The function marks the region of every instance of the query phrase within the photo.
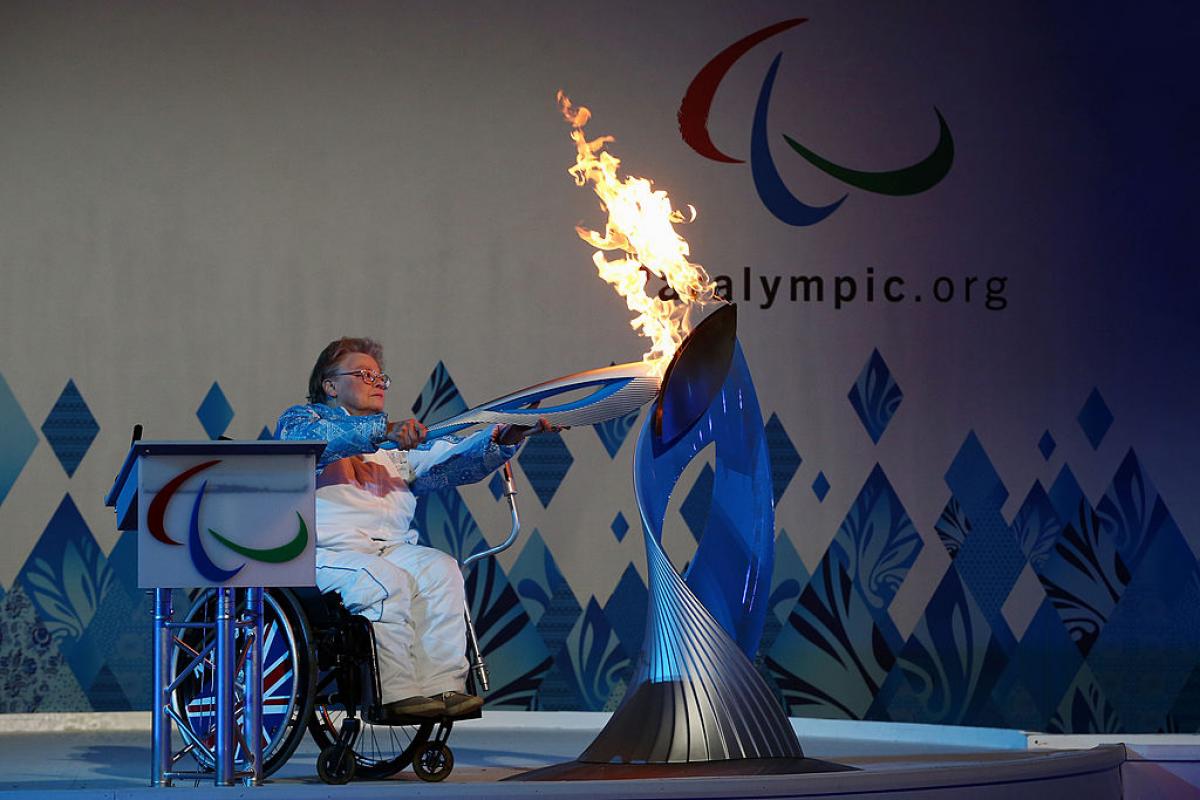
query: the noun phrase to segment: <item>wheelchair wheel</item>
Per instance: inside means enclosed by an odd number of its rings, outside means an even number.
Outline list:
[[[432,721],[410,726],[400,725],[395,726],[370,724],[362,720],[360,733],[353,745],[355,766],[354,775],[359,778],[372,779],[382,779],[394,775],[412,763],[413,755],[417,748],[427,742],[436,723]],[[314,741],[323,753],[337,744],[342,725],[347,716],[341,705],[317,703],[309,723],[309,731]]]
[[[262,748],[264,777],[273,773],[288,760],[304,736],[306,721],[311,717],[315,685],[315,656],[308,624],[294,596],[286,590],[264,591],[262,666]],[[202,770],[215,769],[212,757],[216,736],[215,713],[215,628],[186,628],[177,632],[172,681],[182,677],[171,696],[171,705],[179,721],[185,746],[173,755],[173,762],[191,754]],[[216,616],[216,592],[210,588],[198,594],[185,618],[187,623],[213,623]],[[239,672],[235,680],[235,725],[240,729],[246,688],[243,673]],[[247,639],[244,631],[238,630],[235,636],[237,663],[243,663]],[[240,744],[235,754],[235,762],[246,757]],[[238,612],[244,607],[244,600],[239,597]]]
[[[355,776],[357,763],[350,750],[334,745],[321,750],[317,762],[317,769],[318,775],[322,782],[329,785],[343,785],[350,782]]]
[[[451,750],[444,742],[435,741],[424,743],[417,748],[413,756],[413,771],[422,780],[428,782],[439,782],[445,779],[452,771],[454,764],[454,758]]]

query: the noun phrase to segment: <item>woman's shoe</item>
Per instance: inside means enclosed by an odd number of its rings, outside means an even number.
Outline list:
[[[483,706],[483,698],[455,691],[442,693],[441,700],[444,704],[446,716],[452,718],[464,717],[477,711]]]
[[[385,716],[391,718],[404,717],[437,718],[447,715],[447,704],[439,697],[415,696],[384,704],[383,711]]]

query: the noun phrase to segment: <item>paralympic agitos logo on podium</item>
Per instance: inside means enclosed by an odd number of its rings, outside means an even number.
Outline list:
[[[811,205],[792,194],[779,173],[770,151],[767,120],[771,97],[783,52],[775,56],[764,77],[758,97],[752,124],[749,162],[755,188],[765,207],[779,220],[792,226],[811,226],[823,220],[839,208],[849,194],[827,205]],[[712,142],[708,130],[708,118],[716,92],[727,72],[749,51],[766,40],[808,20],[802,17],[774,24],[742,38],[713,57],[695,76],[686,90],[678,112],[679,127],[684,142],[701,156],[720,163],[739,164],[745,162],[722,151]],[[919,194],[938,184],[950,170],[954,157],[954,144],[947,122],[935,107],[940,135],[932,152],[921,161],[898,169],[874,172],[851,169],[824,158],[786,134],[782,137],[792,150],[817,169],[851,187],[876,194],[899,196]]]
[[[209,536],[225,548],[245,558],[263,563],[280,564],[294,560],[307,549],[309,538],[308,528],[302,516],[296,511],[299,524],[297,534],[285,544],[271,548],[253,548],[238,543],[210,528],[206,529]],[[200,533],[200,513],[208,482],[203,481],[192,504],[187,541],[188,554],[197,572],[207,580],[217,584],[226,582],[238,574],[245,564],[229,570],[216,564],[205,549]],[[183,543],[172,538],[165,529],[165,513],[172,498],[188,479],[220,463],[220,458],[198,464],[172,477],[154,497],[147,510],[146,528],[152,537],[158,541],[171,546],[183,546]]]

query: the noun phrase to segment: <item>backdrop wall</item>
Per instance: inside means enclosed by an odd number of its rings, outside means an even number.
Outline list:
[[[323,344],[340,335],[373,335],[386,345],[390,414],[431,419],[549,377],[640,357],[623,302],[598,279],[573,226],[604,224],[593,195],[566,175],[574,152],[553,97],[560,87],[594,112],[588,135],[615,134],[614,154],[700,215],[682,230],[698,260],[739,304],[739,332],[768,422],[779,529],[772,607],[760,664],[792,714],[998,725],[1051,730],[1200,731],[1200,502],[1197,498],[1197,281],[1190,237],[1198,217],[1186,194],[1199,176],[1197,93],[1186,64],[1199,25],[1187,6],[1083,7],[796,3],[682,4],[150,3],[8,3],[0,8],[0,487],[0,710],[144,709],[148,702],[148,618],[134,579],[133,546],[101,503],[137,421],[151,438],[256,437],[304,393],[306,376]],[[499,562],[486,639],[499,677],[494,706],[557,709],[612,708],[641,641],[645,565],[629,474],[636,418],[531,442],[517,461],[527,533]],[[504,536],[507,514],[487,484],[429,500],[421,512],[431,542],[460,552]],[[742,37],[800,15],[810,19],[748,48],[717,84],[708,117],[683,115],[734,163],[708,158],[680,136],[679,101],[702,67]],[[869,190],[859,177],[806,161],[783,136],[855,171],[894,171],[925,160],[939,139],[938,109],[954,145],[948,173],[906,195]],[[700,458],[681,482],[665,543],[678,567],[687,563],[706,514],[710,473]],[[819,223],[796,225],[786,209],[829,204],[846,199]]]

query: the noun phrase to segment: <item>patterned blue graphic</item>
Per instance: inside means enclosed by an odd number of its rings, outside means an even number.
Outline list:
[[[1064,527],[1054,551],[1043,564],[1039,574],[1047,595],[1082,654],[1087,655],[1130,579],[1130,572],[1111,538],[1106,536],[1096,514],[1082,503],[1078,516]]]
[[[214,440],[224,434],[234,416],[234,412],[218,383],[214,382],[197,410],[196,415],[209,438]]]
[[[36,434],[4,378],[0,374],[0,504],[5,499],[36,446],[38,439]]]
[[[35,608],[22,587],[18,584],[0,600],[0,713],[25,713],[37,711],[67,711],[90,710],[91,705],[59,649],[58,644],[43,621],[38,617]]]
[[[1164,528],[1175,526],[1157,491],[1145,473],[1135,453],[1131,449],[1122,461],[1110,485],[1095,508],[1106,536],[1110,538],[1131,572],[1136,570],[1146,550]]]
[[[583,610],[539,532],[535,529],[509,575],[510,581],[515,588],[531,621],[536,627],[548,651],[554,653],[559,651]]]
[[[264,425],[257,437],[257,440],[264,441],[272,440],[275,438],[273,432],[269,427]]]
[[[68,381],[42,426],[42,432],[69,478],[73,476],[81,461],[97,435],[99,428],[88,406],[72,380]]]
[[[1069,466],[1064,463],[1049,490],[1048,495],[1058,517],[1064,524],[1076,518],[1084,508],[1090,514],[1092,509]]]
[[[569,702],[574,710],[600,711],[611,708],[610,704],[620,700],[620,693],[613,697],[615,691],[627,678],[631,665],[629,656],[596,600],[592,598],[555,656],[554,666],[543,682],[539,696],[541,708],[547,710],[565,710],[563,704]]]
[[[17,577],[17,581],[24,589],[53,638],[59,642],[75,642],[80,639],[113,582],[114,577],[105,558],[69,494],[64,497]]]
[[[618,512],[610,526],[610,529],[618,542],[623,541],[624,536],[628,531],[630,527],[622,512]]]
[[[1062,697],[1083,664],[1083,658],[1065,630],[1058,615],[1048,601],[1043,598],[1022,639],[1022,646],[1014,650],[1009,663],[992,694],[996,707],[1001,708],[1006,726],[1041,731],[1055,712]]]
[[[975,523],[975,510],[982,512],[1000,508],[1007,498],[1008,493],[975,433],[971,431],[966,438],[945,475],[946,483]]]
[[[952,560],[957,556],[971,529],[970,522],[961,506],[955,498],[951,497],[935,525],[935,529],[941,542]]]
[[[152,697],[152,671],[151,651],[145,646],[152,638],[151,605],[143,601],[140,608],[133,598],[143,599],[147,594],[142,590],[132,597],[115,581],[101,602],[72,655],[71,664],[96,711],[128,711]]]
[[[710,509],[713,501],[714,472],[709,464],[705,463],[680,507],[680,512],[689,530],[698,543],[701,539],[708,521]]]
[[[1077,420],[1093,449],[1098,449],[1109,429],[1114,419],[1112,414],[1097,388],[1093,388],[1081,409],[1078,415]]]
[[[610,458],[615,458],[617,453],[638,419],[641,409],[637,409],[623,416],[611,419],[592,426],[602,443]]]
[[[1056,711],[1047,724],[1045,730],[1050,733],[1099,734],[1123,733],[1126,729],[1090,670],[1085,663],[1063,697]]]
[[[971,532],[964,540],[955,558],[955,568],[969,588],[979,607],[998,632],[1006,629],[999,612],[1027,561],[1013,533],[1001,514],[1001,507],[1008,494],[978,438],[972,431],[967,437],[946,474],[946,481],[970,522]]]
[[[959,578],[955,567],[951,567],[936,590],[915,630],[898,655],[896,669],[904,678],[911,693],[923,701],[915,708],[906,702],[893,702],[887,707],[892,720],[937,724],[961,724],[994,725],[1003,723],[990,698],[991,692],[1006,662],[1003,649],[994,636],[987,619],[967,588]]]
[[[1049,430],[1045,430],[1037,445],[1039,451],[1042,455],[1044,460],[1049,461],[1056,448],[1056,442]]]
[[[93,697],[92,687],[100,676],[114,641],[112,636],[96,635],[98,616],[109,594],[116,586],[115,576],[69,494],[63,499],[17,577],[17,582],[32,602],[36,612],[81,686],[92,700],[92,707],[101,710],[129,710],[130,704],[118,693],[107,692]],[[130,620],[130,607],[117,610],[120,623]]]
[[[922,541],[881,467],[876,464],[833,540],[828,552],[843,564],[866,601],[874,608],[884,609],[888,607],[922,547]]]
[[[637,658],[641,652],[645,636],[646,609],[649,595],[645,582],[641,578],[634,566],[630,564],[626,568],[604,607],[604,613],[627,653],[633,658]]]
[[[1138,568],[1098,636],[1087,658],[1089,666],[1124,724],[1131,730],[1151,730],[1161,725],[1193,669],[1200,660],[1196,645],[1200,640],[1200,566],[1174,523],[1168,518],[1151,535],[1145,546]]]
[[[876,348],[871,354],[848,394],[848,399],[872,441],[877,444],[891,421],[902,401],[903,395],[882,357]]]
[[[815,575],[811,579],[766,659],[766,667],[779,687],[790,711],[808,716],[860,719],[866,716],[895,661],[895,654],[902,642],[886,610],[922,547],[921,540],[880,466],[876,465],[849,511]]]
[[[796,551],[786,531],[781,530],[776,538],[775,557],[775,567],[773,571],[772,588],[767,601],[768,611],[765,618],[763,634],[755,664],[758,670],[777,691],[773,679],[766,665],[766,657],[771,651],[808,581],[808,571]],[[783,695],[779,694],[779,702],[785,705]]]
[[[431,425],[467,410],[468,407],[443,363],[439,360],[417,399],[412,406],[412,411],[415,418],[427,426]]]
[[[518,462],[543,506],[549,505],[574,460],[561,435],[557,433],[546,433],[526,440],[517,458]]]
[[[773,486],[773,501],[777,505],[800,465],[802,460],[776,414],[772,414],[765,427],[765,431]]]
[[[492,476],[488,482],[487,486],[492,495],[495,500],[499,501],[503,494],[504,490],[504,481],[498,470]]]
[[[788,714],[828,718],[863,719],[895,661],[895,650],[900,644],[900,638],[887,614],[873,607],[855,585],[846,565],[832,553],[827,553],[808,584],[765,660],[766,667],[782,694]]]
[[[1036,571],[1043,568],[1052,555],[1060,537],[1063,526],[1048,495],[1039,481],[1035,481],[1013,521],[1012,525],[1018,542],[1025,556]]]
[[[828,493],[830,488],[830,484],[823,471],[819,471],[818,474],[811,487],[814,494],[817,498],[819,502],[823,502]]]

